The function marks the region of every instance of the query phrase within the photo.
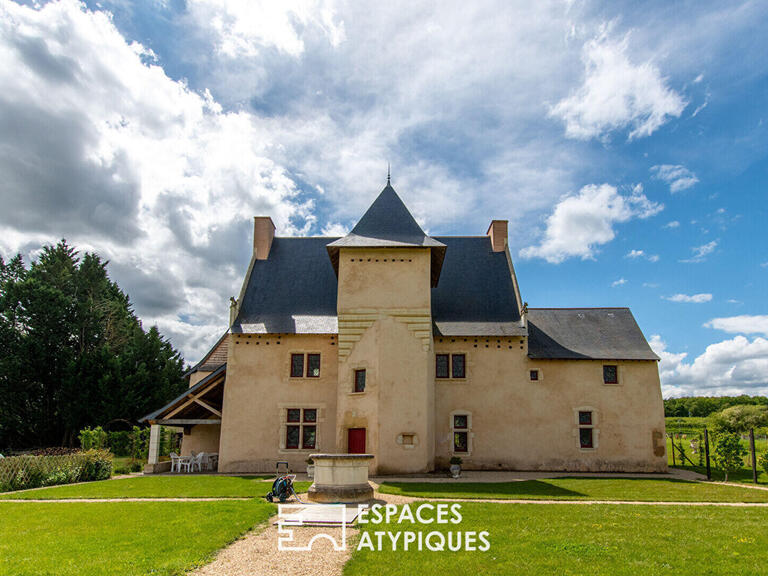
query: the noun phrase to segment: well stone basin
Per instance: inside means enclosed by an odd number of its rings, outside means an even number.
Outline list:
[[[315,466],[314,481],[307,492],[310,501],[324,503],[343,503],[367,501],[373,497],[373,489],[368,480],[369,463],[375,457],[371,454],[310,454]]]

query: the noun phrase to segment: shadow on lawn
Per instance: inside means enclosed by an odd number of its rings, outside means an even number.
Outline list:
[[[474,482],[417,483],[403,482],[385,482],[381,485],[393,489],[392,494],[401,492],[415,497],[457,497],[478,498],[487,497],[508,498],[536,496],[558,498],[575,498],[587,496],[584,494],[545,482],[537,480],[525,480],[527,481],[482,483]]]

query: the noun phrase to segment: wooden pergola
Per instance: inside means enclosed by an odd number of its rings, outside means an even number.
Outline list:
[[[221,424],[224,386],[226,378],[226,365],[225,363],[162,408],[146,416],[143,420],[151,425],[149,446],[148,465],[157,465],[159,454],[159,426],[174,426],[183,428],[185,434],[188,434],[192,427],[198,425],[212,425]]]

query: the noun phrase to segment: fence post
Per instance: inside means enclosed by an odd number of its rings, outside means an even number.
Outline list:
[[[670,437],[671,445],[672,449],[672,453],[673,467],[676,466],[675,453],[674,437],[674,433],[672,433]]]
[[[708,430],[706,427],[704,430],[705,447],[706,463],[706,470],[707,480],[711,480],[710,456],[709,443],[709,439]]]
[[[758,484],[757,473],[757,469],[756,456],[755,445],[754,430],[752,427],[749,434],[750,445],[751,459],[753,479],[753,483]]]

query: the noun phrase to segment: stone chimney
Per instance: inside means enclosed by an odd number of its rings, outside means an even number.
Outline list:
[[[268,258],[275,232],[275,226],[271,218],[267,216],[258,216],[254,218],[254,228],[253,249],[256,260],[265,260]]]
[[[490,237],[493,251],[496,252],[504,251],[507,243],[508,233],[508,220],[492,220],[490,225],[486,234]]]

